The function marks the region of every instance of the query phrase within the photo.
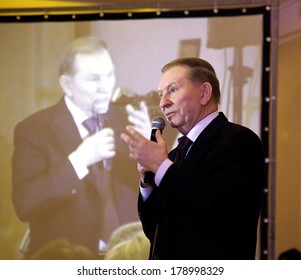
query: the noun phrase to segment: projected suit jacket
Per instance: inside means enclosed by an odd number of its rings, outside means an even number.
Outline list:
[[[30,238],[29,255],[48,241],[60,238],[66,238],[75,243],[83,245],[97,252],[99,239],[107,241],[112,230],[121,224],[138,219],[136,204],[138,192],[136,187],[138,178],[136,166],[128,157],[128,148],[121,146],[123,141],[118,141],[120,132],[124,127],[125,116],[120,114],[120,108],[111,108],[115,117],[111,121],[116,134],[117,155],[112,161],[113,166],[111,171],[104,170],[101,164],[93,166],[88,175],[80,181],[67,157],[82,141],[76,126],[71,115],[62,99],[55,105],[30,116],[16,126],[14,141],[15,148],[12,162],[13,166],[13,203],[18,216],[22,221],[30,223]]]
[[[160,184],[144,202],[139,194],[139,214],[145,233],[152,243],[151,254],[153,249],[157,259],[254,259],[255,255],[258,219],[260,210],[262,188],[264,183],[264,162],[261,142],[255,133],[246,128],[229,122],[223,114],[219,112],[219,116],[212,121],[198,137],[192,146],[182,166],[178,167],[173,164],[167,171]],[[156,242],[153,242],[157,224],[158,228]],[[174,158],[174,151],[170,151],[170,159]]]

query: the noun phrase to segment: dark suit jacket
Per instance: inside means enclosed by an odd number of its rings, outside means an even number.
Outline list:
[[[80,181],[67,157],[82,141],[72,117],[62,99],[58,104],[34,114],[27,118],[16,126],[14,140],[15,148],[12,161],[13,173],[13,203],[18,217],[23,221],[29,223],[31,235],[29,254],[41,247],[45,242],[59,238],[66,238],[73,242],[84,245],[97,252],[99,238],[107,241],[112,230],[121,224],[138,219],[136,204],[138,192],[137,183],[138,178],[135,162],[129,161],[128,148],[117,143],[117,155],[113,160],[113,166],[112,171],[106,171],[94,164],[89,175]],[[115,124],[121,126],[124,121],[118,120],[117,112],[114,112]],[[116,138],[119,139],[119,131],[116,131]],[[135,174],[129,177],[129,173]]]
[[[160,186],[155,189],[144,203],[139,195],[139,214],[145,233],[153,244],[155,227],[158,223],[158,233],[155,246],[156,258],[164,259],[254,259],[255,255],[257,232],[257,226],[261,201],[261,193],[264,182],[264,162],[261,142],[255,133],[244,127],[229,122],[221,112],[218,117],[212,121],[198,137],[192,146],[182,166],[178,167],[173,164],[163,178]],[[173,158],[174,151],[170,152],[170,158]]]

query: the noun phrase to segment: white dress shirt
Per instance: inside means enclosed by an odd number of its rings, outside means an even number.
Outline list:
[[[80,135],[82,139],[86,138],[89,134],[88,130],[84,127],[82,123],[89,117],[81,110],[66,96],[64,97],[67,108],[71,114],[76,125],[78,129]],[[68,158],[72,165],[77,175],[80,180],[84,178],[89,172],[88,168],[83,164],[81,158],[77,155],[76,151],[73,151],[68,157]]]

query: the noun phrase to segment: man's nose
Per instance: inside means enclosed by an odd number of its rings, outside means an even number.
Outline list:
[[[98,93],[105,93],[103,94],[110,93],[112,91],[112,87],[110,83],[102,81],[102,82],[99,83],[97,89]]]
[[[161,97],[159,104],[160,108],[163,110],[165,108],[170,106],[171,104],[171,103],[170,99],[169,99],[167,94],[163,94]]]

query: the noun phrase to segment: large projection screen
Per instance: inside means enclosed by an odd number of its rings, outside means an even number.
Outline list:
[[[211,12],[168,12],[154,15],[124,16],[112,15],[103,17],[80,20],[43,20],[4,22],[0,23],[0,59],[1,63],[0,74],[0,107],[1,121],[0,126],[1,148],[1,184],[0,193],[1,201],[0,234],[1,259],[22,259],[22,253],[19,248],[22,242],[26,241],[27,224],[22,222],[17,218],[11,203],[11,158],[13,150],[13,131],[17,123],[33,113],[56,103],[63,96],[59,86],[57,68],[60,55],[67,44],[76,37],[96,35],[105,41],[114,60],[117,82],[113,103],[122,110],[122,106],[128,102],[137,105],[139,101],[145,100],[149,107],[150,116],[154,116],[160,113],[155,92],[158,86],[161,67],[169,61],[181,56],[197,56],[208,60],[215,68],[220,82],[222,97],[219,110],[224,112],[230,121],[243,124],[251,129],[261,137],[268,156],[268,144],[269,140],[266,130],[269,120],[266,100],[269,95],[269,78],[266,65],[269,61],[265,37],[267,28],[265,18],[268,12],[264,6],[246,11],[228,10],[224,13],[215,14]],[[139,220],[136,213],[136,196],[139,188],[135,184],[132,196],[126,202],[130,214],[129,221]],[[259,246],[267,246],[267,230],[262,222]],[[177,135],[170,130],[168,142],[170,149],[173,145]],[[129,174],[138,185],[138,173]],[[267,255],[260,252],[258,258],[264,259]],[[262,216],[266,215],[267,209],[265,204]]]

